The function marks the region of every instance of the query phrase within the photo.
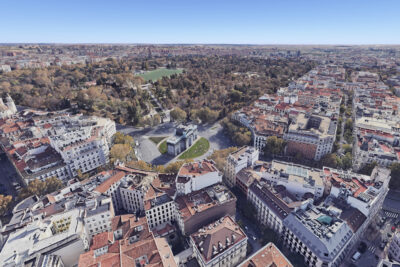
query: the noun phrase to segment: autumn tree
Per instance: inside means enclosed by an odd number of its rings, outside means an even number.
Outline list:
[[[344,151],[344,153],[348,153],[348,152],[352,153],[352,145],[348,144],[343,144],[342,147]]]
[[[212,123],[216,121],[218,119],[219,113],[218,111],[212,110],[208,107],[207,107],[200,109],[197,116],[202,122],[203,123]]]
[[[371,175],[372,172],[374,168],[378,165],[377,162],[374,161],[374,162],[366,164],[361,168],[358,170],[358,174],[359,173],[366,175]]]
[[[210,159],[214,161],[218,170],[223,171],[225,167],[227,158],[231,153],[237,150],[237,147],[230,147],[225,149],[219,150],[215,150],[209,158]]]
[[[0,216],[4,215],[8,210],[12,202],[12,196],[8,195],[7,196],[3,195],[0,194]]]
[[[327,154],[322,157],[320,162],[321,167],[326,166],[326,167],[337,168],[339,164],[338,157],[333,153],[329,154]]]
[[[131,161],[126,164],[129,167],[146,171],[151,171],[153,169],[151,165],[152,164],[147,163],[147,162],[140,160],[138,161]]]
[[[116,160],[118,160],[122,162],[126,162],[132,155],[133,149],[131,145],[129,144],[114,144],[111,149],[110,152],[111,161],[113,162]]]
[[[89,174],[87,173],[82,173],[81,169],[78,169],[77,172],[77,178],[81,181],[85,180],[85,179],[89,178]]]
[[[233,135],[232,139],[235,144],[239,146],[242,146],[249,145],[251,141],[251,133],[250,131],[246,131],[244,132],[235,132]]]
[[[28,197],[33,195],[42,196],[51,193],[60,189],[63,187],[61,180],[55,177],[50,177],[43,181],[36,179],[30,182],[29,183],[27,187],[26,187],[21,190],[19,195],[19,199],[24,199]]]
[[[238,146],[240,146],[249,145],[251,141],[251,133],[247,128],[239,126],[235,123],[231,121],[227,118],[224,118],[221,123],[227,136],[231,137],[231,140]]]
[[[132,146],[134,145],[134,140],[132,136],[128,135],[124,135],[124,134],[120,132],[116,132],[113,137],[114,143],[115,144],[128,144]]]
[[[341,167],[346,170],[351,168],[352,166],[352,155],[349,151],[348,153],[346,153],[344,157],[341,158]]]
[[[165,169],[165,172],[168,173],[172,173],[177,174],[182,166],[182,165],[186,163],[193,162],[193,160],[185,160],[181,161],[176,161],[169,164],[167,166]]]
[[[182,122],[186,120],[187,115],[185,111],[178,107],[175,107],[170,113],[171,118],[175,121]]]
[[[281,155],[284,153],[285,145],[286,147],[286,142],[281,138],[275,137],[277,136],[269,136],[266,141],[266,143],[264,147],[264,151],[265,155],[273,156],[274,155]]]

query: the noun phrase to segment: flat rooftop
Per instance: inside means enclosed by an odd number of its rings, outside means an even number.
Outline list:
[[[304,209],[300,209],[290,214],[284,221],[284,225],[294,232],[298,238],[320,258],[324,260],[333,260],[336,256],[352,237],[353,233],[349,225],[339,218],[336,214],[341,211],[336,209],[332,210],[324,207],[316,206],[310,204]]]
[[[331,120],[329,117],[314,115],[310,115],[303,113],[299,113],[295,120],[290,124],[289,128],[289,132],[306,132],[324,137],[328,136],[335,135],[336,129],[336,122]]]
[[[197,213],[199,213],[211,208],[222,204],[227,202],[237,200],[227,187],[221,184],[216,184],[198,191],[193,192],[187,195],[181,196],[176,199],[178,206],[179,211],[184,219],[185,220]]]
[[[289,182],[295,182],[306,185],[313,186],[311,187],[318,186],[324,186],[324,182],[322,172],[320,169],[316,169],[301,165],[297,164],[283,162],[274,160],[272,162],[270,171],[278,173],[281,172],[281,177]]]
[[[204,160],[199,162],[187,163],[182,166],[178,173],[178,178],[179,176],[188,177],[194,177],[203,175],[212,172],[218,172],[218,170],[215,166],[213,161],[209,160]]]
[[[244,146],[233,152],[228,156],[235,158],[233,159],[237,160],[241,159],[245,154],[251,154],[255,152],[255,148],[253,147],[248,146]]]

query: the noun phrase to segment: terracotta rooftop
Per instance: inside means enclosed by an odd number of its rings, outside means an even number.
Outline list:
[[[92,244],[90,248],[91,250],[95,250],[109,245],[110,244],[114,241],[113,234],[112,232],[102,232],[104,233],[100,233],[94,236],[92,240]]]
[[[204,160],[201,162],[187,163],[183,165],[179,171],[178,176],[198,176],[203,175],[210,172],[218,172],[218,169],[215,167],[213,162],[209,160]]]
[[[126,173],[122,171],[118,171],[118,172],[109,178],[101,184],[94,189],[94,191],[96,191],[100,193],[105,193],[111,186],[112,185],[122,179],[126,174]]]
[[[241,267],[293,267],[293,266],[290,262],[283,254],[274,244],[270,242],[262,248],[255,253],[255,254],[240,265],[238,266]]]
[[[234,245],[247,238],[245,234],[231,217],[225,216],[219,220],[205,227],[200,229],[196,232],[189,236],[194,242],[197,248],[200,252],[205,262],[207,262],[216,257],[216,256]]]
[[[124,215],[115,217],[112,222],[113,231],[111,232],[98,234],[93,237],[93,243],[89,251],[80,255],[79,266],[84,267],[96,267],[100,266],[105,267],[137,266],[138,260],[145,266],[158,267],[163,267],[163,260],[160,255],[159,249],[151,232],[149,231],[146,218],[142,217],[137,219],[134,215]],[[123,237],[119,240],[114,240],[114,236],[113,232],[118,229],[123,229]],[[108,251],[103,254],[96,257],[94,253],[96,249],[108,246]],[[131,242],[129,238],[135,236],[136,236],[136,241]],[[144,227],[141,230],[136,228],[140,225]]]

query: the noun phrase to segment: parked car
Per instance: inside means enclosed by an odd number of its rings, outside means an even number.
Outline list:
[[[355,262],[361,257],[361,253],[358,251],[354,253],[351,259],[354,263]]]

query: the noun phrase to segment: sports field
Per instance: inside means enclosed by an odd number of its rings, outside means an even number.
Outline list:
[[[138,76],[142,76],[145,81],[156,81],[162,78],[163,77],[168,77],[173,74],[178,74],[182,73],[183,70],[181,69],[172,69],[161,68],[151,71],[147,71],[146,73],[142,74],[138,74]]]

